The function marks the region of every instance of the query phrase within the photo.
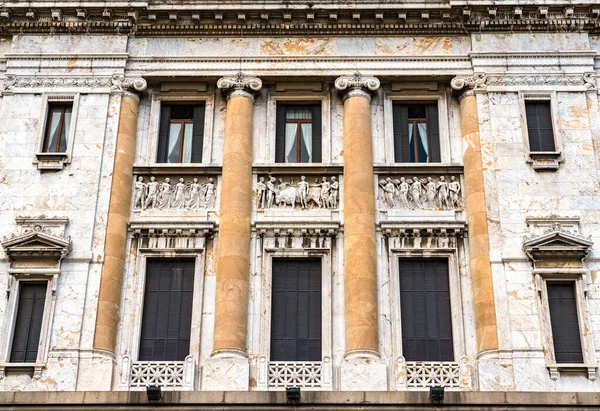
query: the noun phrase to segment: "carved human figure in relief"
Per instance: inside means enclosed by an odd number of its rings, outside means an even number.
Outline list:
[[[181,209],[185,208],[185,202],[186,186],[184,178],[180,178],[177,184],[175,184],[173,198],[171,206],[175,209]]]
[[[410,204],[408,198],[410,186],[406,181],[406,177],[401,177],[400,180],[399,189],[399,193],[398,195],[400,203],[404,208],[410,208]]]
[[[395,196],[396,194],[396,189],[391,178],[392,177],[387,177],[385,181],[385,184],[381,187],[384,191],[384,196],[385,202],[388,208],[395,208],[396,206]]]
[[[209,178],[207,183],[203,184],[203,188],[204,204],[205,208],[206,208],[210,209],[215,207],[215,202],[216,198],[215,191],[215,187],[213,178]]]
[[[337,182],[336,177],[332,175],[331,179],[329,203],[330,207],[334,209],[337,208],[338,197],[339,189],[339,182]]]
[[[147,185],[147,192],[144,207],[146,209],[150,207],[155,208],[157,204],[157,200],[159,187],[159,183],[154,180],[156,180],[154,176],[150,177],[150,181]]]
[[[273,206],[277,190],[276,185],[275,187],[276,181],[275,177],[271,177],[270,176],[269,181],[266,185],[268,190],[267,193],[267,208],[271,208]]]
[[[322,207],[325,209],[329,201],[330,191],[330,183],[328,182],[326,177],[322,177],[321,188],[321,197]]]
[[[438,196],[438,204],[440,209],[444,209],[448,208],[448,199],[449,195],[448,188],[448,184],[445,180],[445,176],[440,176],[439,180],[437,184]]]
[[[198,182],[198,178],[194,178],[189,188],[189,199],[187,205],[187,209],[197,209],[201,207],[201,186]]]
[[[171,208],[172,200],[172,186],[170,182],[170,178],[167,177],[160,187],[160,191],[158,195],[157,202],[157,208],[162,209],[166,209]]]
[[[302,209],[307,209],[308,205],[307,199],[309,191],[309,184],[306,180],[306,176],[302,176],[300,177],[300,181],[298,184],[298,193],[301,206]]]
[[[452,208],[459,208],[460,190],[461,190],[460,183],[456,180],[455,176],[451,176],[451,180],[449,184],[448,185],[450,201],[450,204]]]
[[[145,203],[147,187],[147,184],[143,182],[144,178],[139,175],[138,180],[135,184],[134,209],[139,207],[143,210],[145,207]]]
[[[436,183],[434,183],[432,178],[428,176],[427,181],[427,183],[425,188],[426,190],[426,195],[427,201],[429,208],[435,208],[435,201],[436,197],[437,189]]]
[[[413,177],[413,182],[411,186],[411,189],[412,199],[417,208],[422,208],[421,196],[422,194],[422,185],[418,178],[417,177]]]
[[[267,187],[264,182],[265,181],[264,177],[260,177],[257,184],[255,189],[256,195],[257,209],[259,208],[263,208],[264,210],[265,205],[266,193]]]

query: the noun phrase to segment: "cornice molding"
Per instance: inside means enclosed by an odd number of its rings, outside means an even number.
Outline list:
[[[520,74],[485,74],[478,73],[467,77],[456,77],[452,79],[450,84],[453,90],[460,93],[466,93],[476,91],[485,91],[496,88],[525,87],[582,87],[588,90],[594,90],[597,88],[596,77],[596,73],[592,73],[556,75]]]
[[[147,82],[142,78],[128,78],[122,75],[115,75],[111,77],[37,77],[8,75],[3,85],[2,92],[13,91],[16,89],[41,88],[110,88],[111,91],[116,92],[132,91],[139,92],[146,90],[147,86]]]

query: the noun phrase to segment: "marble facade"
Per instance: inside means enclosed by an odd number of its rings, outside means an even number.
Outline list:
[[[183,380],[164,389],[217,391],[282,390],[269,382],[271,262],[273,258],[318,256],[323,262],[323,339],[322,384],[305,389],[332,391],[400,391],[426,388],[409,382],[415,366],[404,360],[400,338],[398,257],[446,257],[449,263],[455,361],[442,372],[455,373],[458,382],[450,389],[481,391],[600,391],[600,214],[600,29],[583,24],[582,13],[594,13],[596,6],[574,11],[579,30],[564,31],[567,7],[553,0],[548,18],[557,28],[546,32],[536,30],[544,13],[531,5],[532,26],[503,30],[476,29],[491,18],[487,7],[449,7],[446,21],[441,2],[432,3],[433,17],[449,27],[437,27],[422,15],[377,8],[372,4],[344,5],[336,13],[320,0],[315,2],[316,15],[295,0],[291,11],[271,2],[261,10],[242,0],[224,9],[199,2],[170,6],[162,2],[132,6],[116,1],[98,11],[85,5],[6,7],[0,19],[0,237],[5,237],[0,253],[0,391],[118,391],[143,389],[143,383],[129,380],[138,355],[146,258],[184,256],[196,258],[190,356],[178,368]],[[348,289],[345,282],[347,183],[344,146],[345,100],[334,80],[357,72],[380,80],[369,96],[372,163],[373,221],[376,269],[372,277],[377,327],[369,329],[373,356],[347,357]],[[250,225],[242,237],[248,244],[247,289],[239,312],[247,327],[237,326],[236,355],[219,355],[228,333],[215,330],[221,209],[238,185],[224,169],[227,114],[231,102],[216,84],[241,72],[259,78],[263,85],[252,89],[254,101],[242,110],[252,117],[249,172],[243,188]],[[139,96],[130,199],[121,282],[113,350],[96,345],[100,287],[104,269],[111,195],[114,190],[119,122],[128,92]],[[477,114],[481,176],[479,209],[486,217],[490,281],[483,293],[493,299],[494,335],[483,350],[474,297],[483,291],[474,288],[470,230],[475,230],[467,197],[469,167],[465,159],[473,141],[465,137],[459,94],[469,91]],[[47,330],[34,372],[13,367],[8,360],[17,281],[32,275],[52,277],[46,321]],[[322,119],[322,164],[289,164],[275,163],[275,131],[277,102],[321,102]],[[438,103],[441,163],[394,163],[392,106],[396,101]],[[201,164],[161,164],[156,162],[161,104],[200,101],[206,106]],[[562,277],[575,281],[585,363],[558,367],[553,359],[545,283]],[[70,239],[71,247],[46,274],[36,265],[17,266],[10,253],[11,235],[19,236],[33,224]],[[551,101],[556,152],[546,159],[529,153],[524,102],[537,99]],[[75,102],[68,151],[55,160],[40,154],[49,100]],[[552,234],[571,245],[551,268],[537,262],[537,240]],[[272,177],[293,192],[294,201],[282,195],[271,205],[262,205],[260,186]],[[148,183],[168,181],[180,194],[148,203]],[[386,187],[400,191],[401,180],[420,182],[420,196],[386,195]],[[301,176],[311,185],[307,204],[295,203]],[[337,183],[336,201],[322,202],[322,183]],[[517,6],[498,10],[498,26],[513,20]],[[454,197],[439,192],[445,182],[459,184]],[[412,33],[406,24],[414,19],[429,31]],[[319,24],[313,37],[301,24]],[[97,18],[105,31],[84,25]],[[288,24],[295,30],[287,37],[279,28]],[[26,30],[14,31],[28,21],[36,23]],[[237,26],[256,24],[242,35]],[[447,28],[466,21],[463,31]]]

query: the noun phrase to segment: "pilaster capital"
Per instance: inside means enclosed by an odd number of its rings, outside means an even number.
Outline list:
[[[370,100],[371,98],[371,94],[377,91],[380,86],[380,81],[374,77],[364,77],[358,70],[351,76],[341,76],[335,80],[334,85],[337,91],[344,94],[344,99],[356,96],[364,97]]]
[[[145,79],[141,78],[127,78],[122,75],[113,75],[111,79],[111,91],[119,91],[130,92],[134,93],[137,92],[139,93],[145,91],[147,88],[147,83]]]
[[[245,75],[240,71],[233,77],[222,77],[217,82],[217,87],[223,92],[227,94],[227,98],[236,97],[245,97],[254,100],[254,94],[262,89],[262,82],[258,77]]]
[[[487,86],[486,83],[488,79],[485,74],[476,74],[466,77],[456,77],[452,79],[450,84],[452,89],[458,94],[459,94],[459,98],[463,98],[467,96],[473,95],[475,90],[485,90]]]

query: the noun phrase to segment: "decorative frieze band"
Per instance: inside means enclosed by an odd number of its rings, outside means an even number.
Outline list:
[[[171,183],[171,178],[167,177],[161,182],[157,181],[155,176],[151,176],[149,181],[145,183],[145,178],[139,175],[134,185],[135,192],[133,206],[135,210],[157,209],[162,210],[180,210],[211,209],[215,209],[216,193],[216,187],[214,178],[210,177],[204,182],[200,182],[198,178],[193,178],[192,181],[187,181],[182,176],[175,185]]]
[[[256,209],[283,208],[290,206],[293,211],[298,207],[303,210],[320,208],[329,209],[337,209],[339,205],[339,194],[340,184],[335,176],[316,178],[310,183],[304,175],[297,177],[287,175],[285,179],[268,176],[260,176],[255,187],[256,203]]]
[[[479,90],[484,91],[489,88],[498,87],[544,86],[547,87],[557,86],[562,87],[573,87],[577,86],[592,90],[597,88],[595,73],[586,73],[578,75],[490,75],[478,73],[468,77],[456,77],[451,80],[451,87],[457,91],[475,91]]]
[[[10,91],[17,88],[109,88],[113,91],[134,91],[141,92],[147,89],[147,82],[142,78],[127,78],[121,75],[115,75],[111,78],[103,77],[18,77],[10,74],[5,81],[3,87],[3,91]]]
[[[378,200],[380,209],[410,209],[433,210],[457,210],[462,208],[461,194],[462,190],[461,184],[458,177],[453,175],[449,176],[429,176],[424,178],[394,175],[379,179],[378,186],[379,191]]]

